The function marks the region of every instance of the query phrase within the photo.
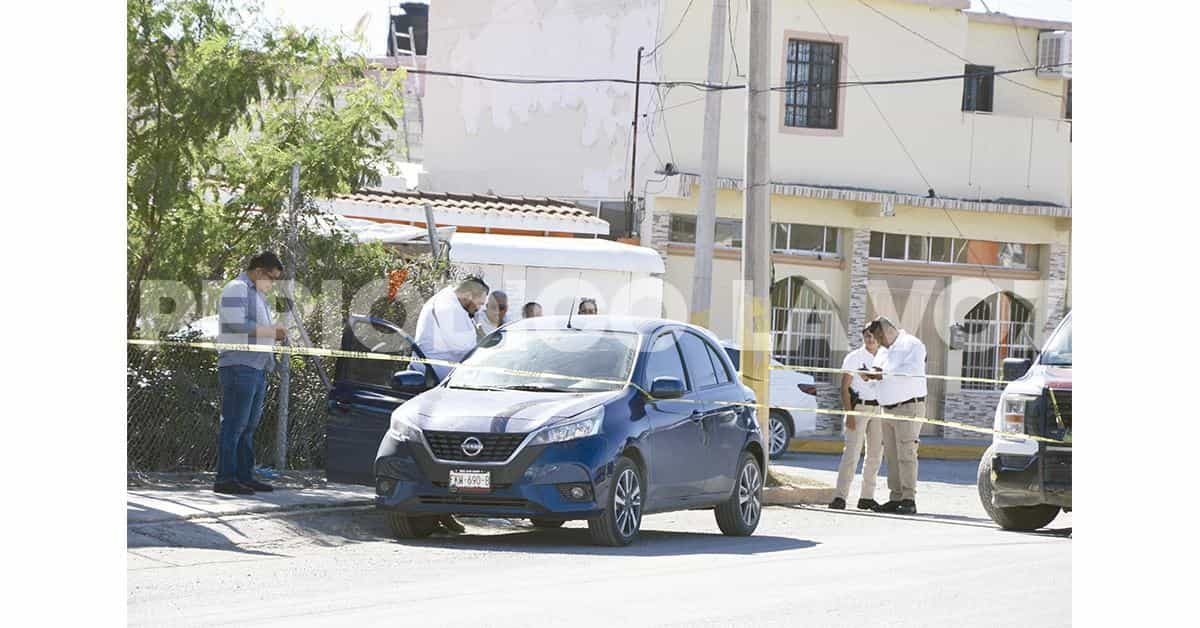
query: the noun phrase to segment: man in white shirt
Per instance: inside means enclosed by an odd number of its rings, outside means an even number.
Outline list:
[[[862,472],[862,485],[857,506],[859,510],[871,510],[879,505],[874,498],[876,481],[883,455],[883,441],[881,420],[867,416],[845,415],[844,436],[845,443],[838,471],[835,496],[828,508],[840,510],[844,509],[858,462],[863,451],[865,440],[866,454]],[[844,372],[842,376],[841,395],[843,408],[849,411],[878,415],[877,382],[864,379],[861,375]],[[875,338],[864,328],[861,333],[863,342],[861,346],[847,354],[842,364],[842,369],[848,371],[871,371],[877,354],[887,349],[881,349]]]
[[[478,277],[470,277],[438,292],[423,305],[418,317],[415,338],[416,344],[429,359],[459,362],[476,346],[477,338],[475,323],[475,315],[485,303],[489,287]],[[444,366],[430,366],[439,379],[445,379],[451,368]],[[420,370],[423,365],[413,364],[412,370]]]
[[[873,367],[878,373],[866,377],[878,381],[877,388],[878,402],[882,413],[899,416],[924,417],[926,409],[926,348],[920,340],[903,330],[897,329],[891,321],[884,317],[878,317],[868,326],[868,330],[885,349],[876,355]],[[874,509],[878,512],[916,513],[915,496],[918,473],[918,451],[921,422],[885,418],[882,422],[885,455],[888,461],[888,483],[890,494],[888,502]]]
[[[489,334],[509,322],[508,315],[508,298],[505,292],[497,290],[489,294],[485,308],[476,313],[476,320],[483,335]]]

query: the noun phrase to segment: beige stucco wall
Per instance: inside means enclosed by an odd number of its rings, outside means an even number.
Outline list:
[[[873,188],[923,194],[930,185],[941,195],[971,198],[1016,198],[1070,205],[1070,125],[1050,118],[1030,119],[1027,115],[1057,115],[1059,101],[1012,86],[998,87],[997,115],[961,112],[962,80],[952,80],[913,85],[844,88],[840,136],[817,136],[782,127],[783,92],[771,98],[771,179],[776,181]],[[847,80],[913,77],[963,73],[964,62],[905,31],[856,2],[812,0],[822,20],[817,19],[807,2],[773,1],[770,81],[779,86],[784,80],[785,37],[791,31],[820,40],[827,32],[846,41]],[[1005,39],[988,26],[970,27],[965,13],[906,2],[873,2],[874,7],[972,61],[989,64],[993,58],[998,69],[1027,66],[1013,37]],[[699,172],[704,104],[692,90],[674,89],[665,100],[669,108],[657,122],[672,139],[677,166],[688,172]],[[708,12],[693,9],[664,51],[663,74],[674,79],[705,76],[708,35]],[[745,156],[745,92],[726,92],[722,106],[720,175],[740,177]],[[732,83],[743,83],[748,50],[748,15],[733,7],[738,65],[727,53],[725,78]],[[681,15],[688,0],[665,0],[665,15]],[[888,128],[884,116],[900,136],[904,149]],[[969,39],[976,31],[984,40],[970,43]],[[1039,85],[1056,82],[1025,78]],[[1050,104],[1033,101],[1034,95]]]
[[[1010,24],[998,24],[968,19],[968,31],[966,56],[976,64],[993,66],[997,69],[1020,68],[1037,65],[1038,29]],[[1060,79],[1040,78],[1033,72],[1009,74],[1004,78],[996,77],[994,88],[994,110],[997,115],[1031,116],[1047,118],[1059,118],[1063,115],[1061,99],[1013,84],[1018,84],[1062,96],[1065,82]]]

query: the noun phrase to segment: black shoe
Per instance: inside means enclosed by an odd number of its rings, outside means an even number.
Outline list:
[[[250,480],[248,481],[241,481],[241,484],[250,488],[257,492],[269,492],[273,491],[273,486],[256,480]]]
[[[461,534],[466,532],[465,527],[452,516],[454,515],[444,515],[440,521],[441,525],[449,532],[457,534]]]
[[[857,509],[862,510],[874,510],[880,506],[874,499],[860,499],[857,503]]]
[[[902,502],[895,500],[890,500],[882,505],[878,505],[873,508],[873,512],[890,513],[894,513],[898,511]]]
[[[836,496],[828,506],[829,509],[840,510],[844,510],[846,507],[846,503],[844,499]]]
[[[215,483],[212,490],[217,493],[240,495],[251,495],[255,493],[254,489],[236,481],[224,482]]]
[[[914,500],[909,499],[907,500],[902,500],[899,505],[896,511],[899,514],[916,514],[917,512]]]

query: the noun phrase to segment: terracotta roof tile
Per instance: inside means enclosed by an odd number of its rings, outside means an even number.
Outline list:
[[[462,194],[423,192],[397,192],[367,189],[348,194],[335,196],[339,200],[388,205],[419,206],[428,201],[436,210],[515,213],[525,215],[543,215],[568,218],[593,218],[596,211],[569,201],[547,198],[509,197],[494,195]]]

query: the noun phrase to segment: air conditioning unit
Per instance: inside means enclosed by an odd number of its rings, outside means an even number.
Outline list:
[[[1038,68],[1035,74],[1040,78],[1051,78],[1071,79],[1072,55],[1071,49],[1072,31],[1059,30],[1061,31],[1043,31],[1039,33],[1038,42]]]

